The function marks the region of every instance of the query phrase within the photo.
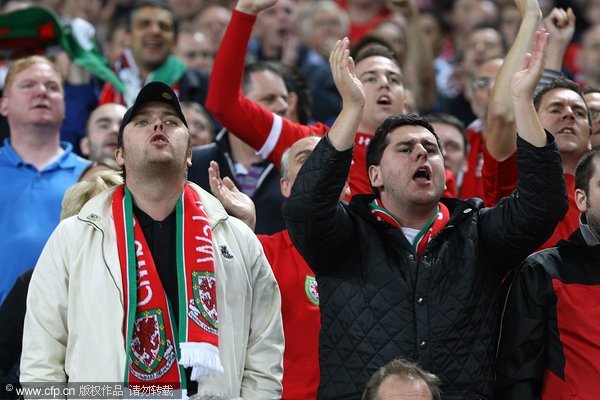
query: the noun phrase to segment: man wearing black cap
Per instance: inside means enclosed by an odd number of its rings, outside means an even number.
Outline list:
[[[191,162],[191,150],[187,125],[175,93],[169,86],[155,81],[144,87],[125,116],[119,130],[116,160],[123,169],[125,184],[96,196],[86,204],[78,215],[61,223],[47,243],[31,280],[25,324],[21,379],[24,384],[39,382],[67,382],[75,385],[86,382],[118,383],[131,390],[124,395],[177,389],[201,393],[221,394],[248,399],[275,399],[281,396],[283,336],[280,312],[280,297],[276,282],[255,236],[242,222],[229,216],[217,200],[199,187],[186,181],[187,169]]]

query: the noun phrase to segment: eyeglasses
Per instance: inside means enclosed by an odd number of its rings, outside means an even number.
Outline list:
[[[494,83],[495,80],[491,78],[486,77],[482,77],[482,78],[473,79],[471,83],[473,91],[474,90],[479,90],[488,89],[492,87]]]
[[[600,109],[590,108],[589,109],[589,114],[591,118],[591,119],[595,119],[599,117],[600,115]]]

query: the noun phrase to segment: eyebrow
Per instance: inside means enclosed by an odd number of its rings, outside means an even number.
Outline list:
[[[548,107],[557,106],[561,106],[563,107],[567,105],[565,100],[551,100],[548,105]],[[572,107],[587,110],[588,108],[581,104],[576,103],[572,103],[571,106]]]
[[[107,117],[101,117],[94,121],[94,124],[109,123],[111,122],[111,118]]]
[[[413,146],[418,143],[420,143],[424,145],[429,145],[437,147],[437,143],[429,139],[425,138],[418,140],[414,139],[402,140],[404,141],[397,142],[393,145],[394,147],[405,146]]]
[[[379,69],[373,69],[375,70],[370,70],[366,71],[359,75],[359,79],[364,76],[370,74],[375,74],[382,70]],[[403,77],[402,76],[401,72],[384,69],[386,70],[383,70],[386,75],[395,75],[401,77]]]

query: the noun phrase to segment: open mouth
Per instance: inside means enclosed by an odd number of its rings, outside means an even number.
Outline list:
[[[565,127],[558,131],[559,134],[567,134],[574,135],[576,134],[574,129],[570,127]]]
[[[288,36],[289,34],[289,29],[285,27],[281,27],[283,28],[280,28],[276,31],[278,36],[281,38],[284,38]]]
[[[149,41],[145,42],[145,47],[152,50],[157,50],[162,48],[163,46],[162,41],[157,41],[153,40],[155,41]]]
[[[426,183],[430,181],[431,179],[431,171],[427,166],[423,166],[423,167],[418,168],[416,172],[414,173],[413,178],[414,181],[422,183]]]
[[[169,142],[167,136],[161,133],[160,134],[156,134],[152,136],[150,143],[159,145],[168,144]]]
[[[381,96],[377,99],[377,104],[380,105],[384,105],[388,106],[392,104],[391,99],[389,96],[385,95]]]

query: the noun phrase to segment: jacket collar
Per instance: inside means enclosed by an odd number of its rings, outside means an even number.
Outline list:
[[[592,231],[587,223],[585,214],[580,214],[580,229],[582,237],[588,246],[593,246],[600,245],[600,239]]]
[[[77,216],[78,219],[92,225],[102,232],[103,238],[102,242],[104,258],[105,263],[112,277],[114,277],[116,285],[121,294],[121,301],[123,301],[123,296],[120,278],[121,273],[116,242],[116,232],[114,226],[114,219],[112,213],[112,201],[115,190],[114,187],[99,194],[88,201],[82,208]],[[205,208],[211,229],[214,231],[218,224],[228,218],[228,215],[220,202],[213,196],[192,182],[187,182],[193,190],[197,192]]]
[[[104,232],[107,228],[112,227],[113,221],[111,206],[115,187],[101,193],[90,200],[83,206],[78,215],[78,218],[83,221],[89,222],[95,225]],[[220,202],[215,197],[192,182],[187,182],[193,190],[197,192],[201,201],[205,207],[211,229],[214,229],[220,221],[227,219],[228,215]]]
[[[475,198],[465,200],[461,200],[453,198],[443,198],[439,201],[446,205],[450,213],[450,220],[448,221],[447,228],[455,225],[483,207],[483,200]],[[368,205],[375,198],[375,194],[356,194],[350,201],[350,206],[356,213],[369,220],[374,220]]]

